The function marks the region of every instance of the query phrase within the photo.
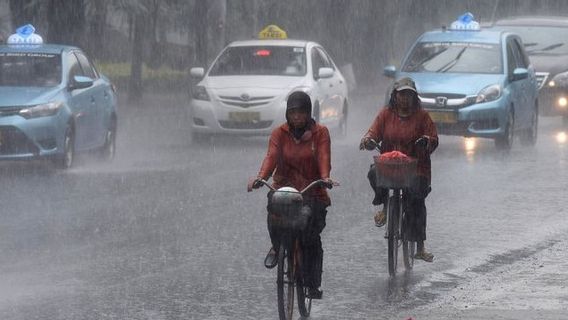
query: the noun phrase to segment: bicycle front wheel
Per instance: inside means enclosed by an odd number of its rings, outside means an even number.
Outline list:
[[[308,288],[304,286],[304,284],[301,271],[303,267],[302,262],[302,252],[299,246],[299,242],[297,242],[297,247],[295,255],[295,265],[296,283],[298,306],[299,311],[302,317],[306,318],[310,316],[312,301],[312,299],[308,297],[307,290],[308,292]]]
[[[277,282],[278,310],[280,320],[292,320],[294,304],[294,277],[295,277],[293,265],[293,260],[287,248],[281,243],[278,255]]]
[[[387,218],[388,238],[387,236],[388,244],[388,268],[390,276],[395,276],[397,271],[398,254],[399,242],[399,235],[398,228],[399,224],[400,202],[400,197],[395,194],[395,195],[390,198],[388,204],[388,214]]]
[[[403,256],[403,260],[405,267],[406,270],[411,270],[413,267],[414,263],[414,259],[416,248],[416,242],[412,241],[408,241],[404,240],[402,246]]]

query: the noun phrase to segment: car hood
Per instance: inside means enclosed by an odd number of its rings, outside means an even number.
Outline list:
[[[304,79],[303,77],[281,76],[217,76],[213,77],[209,77],[201,83],[210,89],[242,89],[249,88],[272,89],[279,89],[279,90],[291,88],[302,85]]]
[[[34,87],[12,87],[0,86],[0,108],[4,107],[25,106],[34,105],[42,103],[50,102],[53,97],[58,93],[60,89],[51,87],[50,88]]]
[[[552,76],[562,72],[568,71],[568,55],[530,55],[530,60],[535,69],[536,72],[548,72]]]
[[[505,76],[501,74],[455,74],[433,73],[401,73],[399,77],[407,76],[412,78],[415,81],[419,94],[447,93],[469,95],[476,95],[484,88],[490,85],[497,84],[502,84]]]

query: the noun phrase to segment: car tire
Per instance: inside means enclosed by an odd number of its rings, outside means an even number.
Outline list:
[[[347,136],[347,132],[348,116],[348,107],[346,103],[344,103],[343,108],[342,117],[340,121],[339,126],[337,130],[338,132],[338,136],[343,138]]]
[[[496,138],[495,139],[495,145],[498,150],[502,150],[507,151],[511,149],[514,141],[514,115],[512,111],[510,111],[508,115],[507,123],[506,124],[505,131],[503,135]]]
[[[114,120],[111,125],[107,130],[105,137],[105,141],[103,146],[100,150],[100,157],[102,161],[109,162],[114,159],[116,151],[116,124]]]
[[[56,157],[54,161],[54,165],[59,169],[69,169],[73,167],[75,158],[74,137],[74,133],[71,127],[67,127],[65,134],[63,150],[63,154]]]
[[[529,128],[523,131],[521,138],[521,143],[526,146],[531,146],[535,145],[537,140],[538,134],[538,106],[533,112],[531,116],[531,123]]]

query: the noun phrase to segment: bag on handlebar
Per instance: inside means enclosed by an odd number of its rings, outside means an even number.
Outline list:
[[[377,186],[384,188],[406,188],[411,187],[417,172],[417,159],[410,157],[405,154],[398,151],[391,151],[374,157],[375,166],[377,175]]]
[[[282,191],[283,187],[277,191],[273,192],[270,198],[268,209],[269,210],[268,221],[270,225],[276,228],[289,230],[290,231],[303,231],[307,225],[311,212],[309,206],[304,206],[301,194],[298,192],[290,192]]]

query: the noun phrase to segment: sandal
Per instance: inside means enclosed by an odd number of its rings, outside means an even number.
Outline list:
[[[386,221],[386,215],[384,211],[385,210],[380,210],[375,214],[374,218],[375,226],[377,227],[381,227],[385,225]]]
[[[416,253],[414,258],[417,259],[419,259],[428,262],[432,262],[434,257],[435,256],[431,253],[427,252],[424,250],[423,251]]]

